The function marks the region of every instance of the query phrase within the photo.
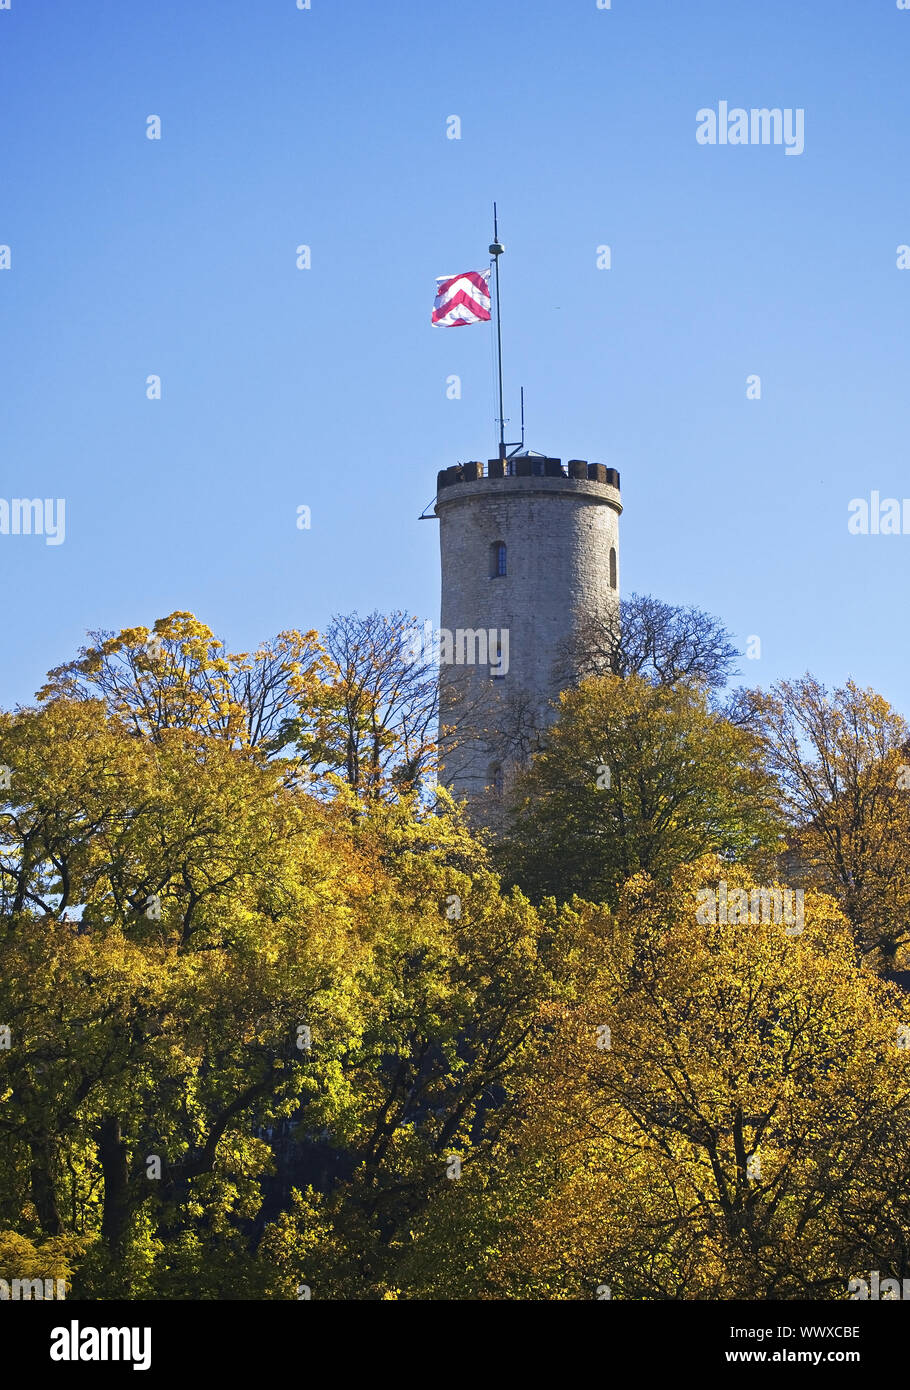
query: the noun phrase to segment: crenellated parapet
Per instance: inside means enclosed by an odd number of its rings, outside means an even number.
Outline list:
[[[593,482],[620,490],[620,476],[617,470],[599,463],[573,459],[564,466],[559,458],[525,455],[520,457],[489,459],[486,464],[479,461],[461,463],[439,471],[437,477],[437,492],[460,483],[510,478],[541,477]]]

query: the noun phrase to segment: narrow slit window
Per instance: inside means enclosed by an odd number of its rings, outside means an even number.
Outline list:
[[[505,542],[497,541],[491,547],[490,570],[491,577],[505,577],[507,573],[507,548]]]
[[[611,547],[609,557],[609,564],[610,586],[614,591],[617,587],[617,553],[615,547]]]

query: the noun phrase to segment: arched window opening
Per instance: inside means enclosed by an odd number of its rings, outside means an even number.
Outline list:
[[[617,590],[617,553],[615,547],[611,547],[609,557],[609,565],[610,585],[613,590]]]
[[[497,541],[492,544],[490,550],[490,577],[505,577],[507,573],[507,548],[505,542]]]

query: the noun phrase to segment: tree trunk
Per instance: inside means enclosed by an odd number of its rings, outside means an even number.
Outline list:
[[[104,1116],[99,1127],[99,1153],[103,1177],[104,1199],[102,1223],[102,1236],[112,1255],[120,1255],[125,1245],[129,1218],[127,1148],[121,1137],[120,1119],[116,1116]]]
[[[50,1236],[57,1236],[63,1233],[63,1224],[58,1208],[55,1181],[55,1142],[47,1135],[30,1142],[30,1180],[31,1194],[42,1230]]]

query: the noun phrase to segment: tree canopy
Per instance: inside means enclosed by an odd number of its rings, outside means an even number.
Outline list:
[[[404,644],[406,614],[339,617],[326,634],[288,632],[248,653],[230,653],[194,615],[178,612],[150,626],[94,636],[76,659],[52,671],[34,706],[0,713],[0,1278],[65,1279],[70,1294],[88,1298],[422,1299],[623,1298],[843,1298],[850,1278],[872,1268],[910,1276],[903,1170],[910,1139],[910,1007],[882,973],[902,964],[907,902],[907,726],[879,695],[851,684],[831,694],[811,678],[745,694],[735,718],[717,704],[708,667],[677,654],[637,669],[594,673],[565,693],[542,750],[517,777],[499,836],[480,834],[434,779],[435,678]],[[799,893],[798,919],[771,909]]]
[[[680,682],[663,686],[634,675],[592,677],[560,697],[558,717],[547,737],[545,749],[516,780],[511,791],[508,826],[501,858],[507,874],[534,895],[552,894],[564,900],[575,893],[597,900],[614,901],[620,885],[640,870],[663,879],[677,866],[710,851],[747,861],[767,856],[777,845],[778,818],[772,781],[763,766],[757,738],[710,708],[704,686]]]

